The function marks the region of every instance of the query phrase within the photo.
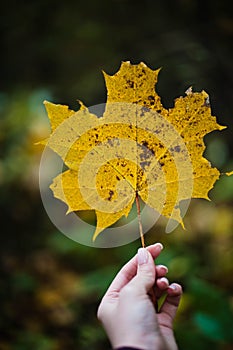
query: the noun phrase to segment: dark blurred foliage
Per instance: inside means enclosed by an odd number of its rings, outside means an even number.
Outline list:
[[[132,1],[128,0],[74,1],[57,2],[53,0],[27,1],[8,0],[0,3],[0,37],[1,43],[0,66],[0,175],[1,269],[0,292],[1,303],[0,324],[0,350],[65,350],[108,349],[109,343],[95,316],[98,302],[118,269],[134,254],[140,245],[139,241],[118,248],[96,249],[80,245],[63,236],[50,222],[41,202],[38,183],[38,170],[42,149],[33,144],[48,135],[49,127],[42,103],[44,99],[78,108],[76,100],[80,99],[87,105],[105,102],[106,94],[101,69],[112,75],[117,71],[122,60],[129,60],[133,63],[144,61],[151,68],[163,67],[157,89],[166,107],[172,106],[173,99],[183,94],[191,84],[196,92],[205,89],[210,95],[212,109],[220,124],[230,126],[225,131],[212,133],[206,139],[207,147],[206,156],[223,171],[233,169],[232,113],[233,109],[233,74],[232,63],[233,21],[231,0],[202,0]],[[232,291],[233,287],[232,245],[233,237],[233,178],[222,177],[211,194],[212,202],[193,200],[185,219],[187,232],[179,228],[169,236],[164,233],[164,222],[162,218],[146,236],[147,245],[159,240],[166,246],[159,260],[169,266],[169,279],[181,282],[184,287],[184,295],[175,326],[177,338],[181,349],[231,349],[233,341]]]

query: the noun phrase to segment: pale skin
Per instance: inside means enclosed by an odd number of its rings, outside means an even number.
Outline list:
[[[168,270],[165,265],[159,265],[155,266],[154,261],[159,255],[162,249],[162,245],[158,243],[144,248],[140,248],[137,254],[122,268],[113,281],[108,289],[101,302],[97,314],[98,318],[102,323],[105,330],[114,349],[124,346],[139,348],[145,350],[178,350],[173,331],[173,323],[182,293],[182,287],[176,283],[169,284],[168,280],[165,276]],[[159,298],[166,292],[166,297],[158,313],[156,310],[156,305]]]

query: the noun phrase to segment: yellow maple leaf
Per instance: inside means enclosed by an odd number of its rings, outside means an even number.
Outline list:
[[[76,112],[68,109],[68,107],[45,102],[46,107],[52,130],[47,145],[62,158],[68,169],[55,178],[51,186],[54,196],[68,205],[68,212],[84,210],[95,210],[97,219],[97,225],[93,240],[104,229],[115,223],[124,215],[128,215],[135,200],[139,197],[147,204],[169,219],[172,226],[167,231],[171,231],[174,220],[183,225],[180,209],[181,201],[196,197],[208,199],[208,193],[220,175],[218,169],[212,167],[209,161],[202,156],[205,149],[203,138],[206,134],[214,130],[221,130],[226,128],[217,124],[216,119],[211,113],[208,94],[204,91],[197,93],[192,92],[191,88],[186,91],[186,96],[176,99],[174,107],[170,109],[164,108],[158,95],[155,91],[159,70],[152,71],[143,63],[132,65],[128,62],[123,62],[118,72],[113,77],[104,73],[108,95],[105,110],[102,117],[98,117],[81,104],[80,110]]]

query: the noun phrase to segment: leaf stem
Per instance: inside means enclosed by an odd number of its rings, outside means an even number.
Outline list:
[[[140,205],[138,193],[136,190],[136,200],[137,212],[138,220],[139,228],[140,236],[143,249],[144,247],[145,249],[145,243],[143,233],[141,218]]]

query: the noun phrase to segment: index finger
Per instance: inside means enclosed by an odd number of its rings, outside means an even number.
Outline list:
[[[126,263],[118,273],[111,284],[106,293],[106,295],[109,293],[119,293],[120,290],[127,284],[128,284],[131,279],[136,275],[137,271],[137,255],[136,255],[127,263]],[[161,243],[156,243],[156,244],[146,247],[146,248],[150,253],[152,255],[153,259],[156,259],[159,255],[163,247]]]

